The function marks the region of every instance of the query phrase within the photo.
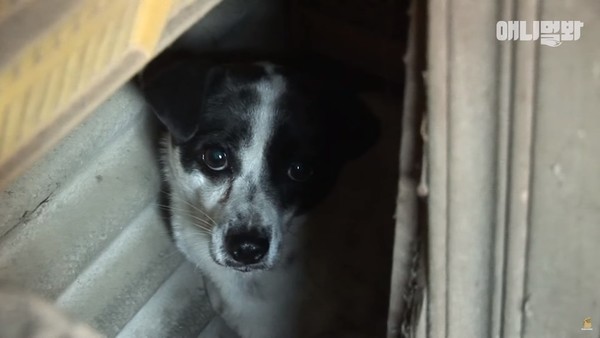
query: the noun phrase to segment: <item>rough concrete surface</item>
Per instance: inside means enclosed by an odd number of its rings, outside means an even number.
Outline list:
[[[173,245],[163,221],[160,217],[157,202],[160,181],[156,160],[156,148],[152,114],[145,108],[139,92],[129,83],[98,109],[94,115],[33,169],[4,192],[2,201],[4,234],[0,239],[0,279],[22,287],[55,302],[58,308],[77,319],[86,322],[103,334],[114,337],[155,294],[184,261]],[[200,279],[182,279],[178,286],[190,289],[201,287]],[[203,308],[204,298],[196,296],[180,308]],[[196,324],[197,332],[203,323],[200,319]],[[129,324],[130,331],[136,324]],[[164,325],[163,330],[173,329]],[[137,320],[140,326],[147,324]]]

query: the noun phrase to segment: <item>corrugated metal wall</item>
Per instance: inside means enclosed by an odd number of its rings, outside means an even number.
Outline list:
[[[60,308],[91,325],[108,336],[115,336],[127,324],[124,334],[131,332],[138,336],[164,336],[160,330],[168,331],[183,327],[193,336],[197,334],[210,313],[204,299],[199,275],[182,258],[172,244],[159,214],[156,200],[160,181],[156,165],[155,144],[152,136],[151,115],[146,109],[140,95],[132,85],[126,85],[97,110],[92,116],[31,171],[3,193],[0,213],[4,218],[0,248],[0,276],[55,301]],[[160,312],[170,310],[166,315],[148,317],[162,301]],[[152,331],[139,331],[148,330],[150,322],[154,324]]]
[[[429,7],[428,75],[430,216],[429,239],[429,280],[427,314],[428,337],[476,338],[487,337],[598,337],[597,324],[600,312],[600,261],[596,259],[600,234],[600,114],[600,44],[600,3],[595,0],[569,1],[514,1],[430,0]],[[530,34],[534,20],[577,20],[585,23],[579,41],[565,41],[558,47],[543,46],[539,41],[497,41],[495,33],[497,20],[525,20]],[[593,330],[582,331],[583,320],[592,318]]]

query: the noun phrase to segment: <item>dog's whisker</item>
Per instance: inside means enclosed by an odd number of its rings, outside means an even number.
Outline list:
[[[204,227],[195,223],[191,223],[198,229],[202,231],[200,232],[207,235],[212,235],[212,230]]]
[[[202,223],[211,228],[217,225],[215,224],[214,224],[205,219],[204,219],[185,210],[180,208],[173,208],[175,207],[159,204],[157,205],[162,209],[166,210],[170,210],[178,212],[190,217],[197,221]]]
[[[216,222],[204,211],[199,208],[188,201],[177,195],[170,192],[169,192],[162,190],[163,192],[164,193],[168,195],[169,197],[176,198],[180,201],[185,203],[191,207],[196,211],[197,211],[205,216],[216,225]]]
[[[190,216],[207,223],[207,225],[211,225],[212,226],[216,225],[209,220],[205,218],[202,217],[202,215],[197,215],[192,212],[188,210],[171,206],[167,205],[158,205],[161,209],[166,210],[170,210],[183,213],[186,215]]]
[[[163,256],[163,259],[166,260],[173,257],[174,256],[179,254],[180,256],[181,252],[179,250],[175,249],[174,250],[170,250],[172,251],[168,253]]]
[[[171,210],[185,213],[187,215],[193,216],[200,219],[210,222],[210,220],[203,218],[203,215],[197,215],[193,213],[193,210],[188,210],[180,207],[176,207],[172,205],[158,204],[157,204],[159,207],[165,210]],[[216,224],[210,223],[211,225],[215,225]]]
[[[214,226],[214,225],[202,219],[190,214],[186,214],[180,211],[174,210],[175,211],[180,212],[180,214],[190,217],[192,220],[192,221],[200,223],[204,227],[212,231],[212,229]]]
[[[216,222],[205,212],[191,203],[180,197],[174,194],[167,192],[163,192],[165,193],[170,197],[182,202],[186,204],[192,208],[193,210],[198,212],[207,218],[207,220],[213,223],[212,225],[216,225]]]
[[[196,223],[197,222],[192,222],[193,225],[198,228],[206,231],[207,234],[212,234],[212,228],[205,226],[207,225]]]
[[[206,212],[195,206],[182,198],[178,197],[180,201],[182,201],[187,204],[196,211],[200,213],[205,216],[205,217],[216,225],[216,221],[209,216]]]

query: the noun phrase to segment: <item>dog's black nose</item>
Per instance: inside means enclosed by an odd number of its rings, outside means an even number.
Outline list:
[[[249,231],[231,231],[226,235],[225,242],[226,250],[235,261],[244,265],[249,265],[257,263],[263,258],[268,251],[269,247],[269,240],[267,236],[256,230],[251,230]]]

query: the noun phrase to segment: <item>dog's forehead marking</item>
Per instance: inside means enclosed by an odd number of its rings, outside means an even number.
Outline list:
[[[279,98],[283,93],[285,89],[285,80],[281,75],[270,73],[270,76],[262,79],[256,83],[255,88],[259,97],[259,102],[252,113],[251,126],[251,135],[248,144],[244,146],[241,152],[242,162],[242,172],[244,176],[249,175],[254,179],[258,179],[258,176],[264,168],[266,160],[266,149],[273,135],[276,119],[277,102]],[[268,73],[270,69],[265,66]]]
[[[265,69],[267,74],[256,81],[245,85],[244,87],[256,93],[256,99],[251,106],[246,106],[246,113],[243,121],[247,124],[249,132],[246,137],[241,138],[236,154],[238,161],[238,169],[228,188],[222,190],[219,199],[227,213],[242,213],[242,221],[258,225],[278,224],[280,218],[273,202],[266,192],[272,190],[266,187],[269,167],[267,160],[268,149],[274,134],[274,129],[277,122],[277,110],[279,100],[286,87],[285,79],[280,75]],[[225,181],[219,184],[224,185]]]

